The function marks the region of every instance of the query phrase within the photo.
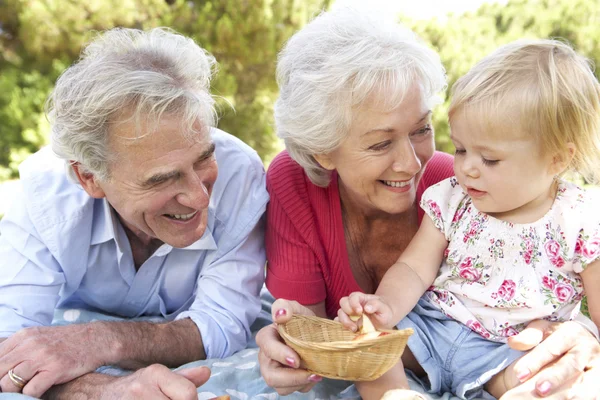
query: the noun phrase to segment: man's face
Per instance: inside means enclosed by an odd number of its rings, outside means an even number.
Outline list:
[[[98,187],[118,214],[123,226],[144,242],[153,239],[157,239],[174,247],[181,248],[189,246],[201,238],[206,228],[210,195],[218,173],[217,163],[214,154],[214,145],[206,128],[191,141],[185,138],[180,132],[181,126],[179,118],[175,115],[163,115],[156,130],[137,140],[134,119],[129,118],[124,122],[115,125],[109,132],[109,148],[117,159],[110,166],[110,179],[106,181],[94,181]],[[141,132],[147,132],[143,126]]]

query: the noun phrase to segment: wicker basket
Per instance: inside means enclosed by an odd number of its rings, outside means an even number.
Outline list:
[[[308,316],[294,316],[288,323],[278,325],[279,332],[286,344],[295,350],[301,357],[301,367],[321,376],[329,378],[356,381],[369,381],[377,379],[398,362],[403,352],[409,336],[413,333],[413,329],[395,330],[384,330],[387,334],[376,338],[357,341],[351,341],[357,334],[344,328],[341,323],[323,318]]]

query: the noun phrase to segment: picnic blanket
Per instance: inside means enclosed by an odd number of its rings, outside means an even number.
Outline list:
[[[258,318],[252,327],[253,337],[248,348],[224,359],[213,359],[193,362],[179,367],[184,368],[195,366],[209,366],[212,371],[211,377],[207,383],[198,388],[198,400],[205,400],[222,395],[229,395],[232,400],[275,400],[281,398],[287,400],[306,400],[361,399],[354,385],[349,382],[329,379],[324,379],[320,382],[308,393],[296,393],[283,397],[278,395],[275,390],[267,386],[260,373],[257,356],[258,352],[254,338],[257,332],[263,327],[271,323],[270,310],[274,298],[264,289],[261,293],[262,305],[262,310]],[[61,325],[90,322],[100,320],[121,320],[122,318],[82,309],[60,309],[55,312],[53,325]],[[98,372],[121,376],[131,372],[113,367],[101,367]],[[440,396],[428,395],[431,400],[454,400],[459,399],[448,392]],[[31,399],[31,397],[18,394],[5,394],[0,394],[0,399]],[[425,392],[416,382],[409,379],[412,388],[418,391]],[[160,322],[161,318],[142,318],[146,320]]]

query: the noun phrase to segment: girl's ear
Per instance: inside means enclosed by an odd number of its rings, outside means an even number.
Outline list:
[[[554,155],[552,161],[552,174],[558,175],[565,171],[570,165],[576,153],[576,149],[574,143],[570,142],[567,143],[565,151],[561,151],[561,152]]]
[[[335,165],[332,160],[330,154],[315,154],[317,155],[313,155],[313,156],[318,163],[325,169],[329,170],[333,170],[335,169]]]

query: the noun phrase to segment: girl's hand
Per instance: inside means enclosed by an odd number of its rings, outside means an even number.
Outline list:
[[[395,326],[398,321],[393,321],[393,313],[391,307],[386,303],[384,299],[379,296],[357,292],[353,292],[350,296],[344,297],[340,300],[340,308],[338,311],[338,320],[346,328],[355,332],[359,329],[357,322],[353,321],[349,316],[360,316],[364,313],[369,314],[369,317],[377,329],[389,329]]]
[[[260,349],[258,357],[261,373],[267,384],[276,390],[279,395],[287,395],[297,391],[304,392],[309,392],[317,382],[323,378],[300,368],[300,358],[298,354],[284,343],[277,330],[277,324],[289,321],[293,315],[315,315],[311,310],[294,301],[279,299],[272,304],[272,316],[274,323],[261,329],[256,336],[256,342]]]
[[[539,320],[532,322],[521,334],[511,338],[509,345],[520,350],[528,350],[527,345],[520,336],[531,338],[537,336],[531,334],[531,330],[536,330],[538,336],[545,338],[542,342],[521,358],[515,365],[514,370],[517,377],[523,384],[505,394],[501,400],[527,398],[568,399],[598,399],[600,392],[600,344],[596,338],[577,322],[554,323]],[[533,341],[529,348],[536,346]]]

